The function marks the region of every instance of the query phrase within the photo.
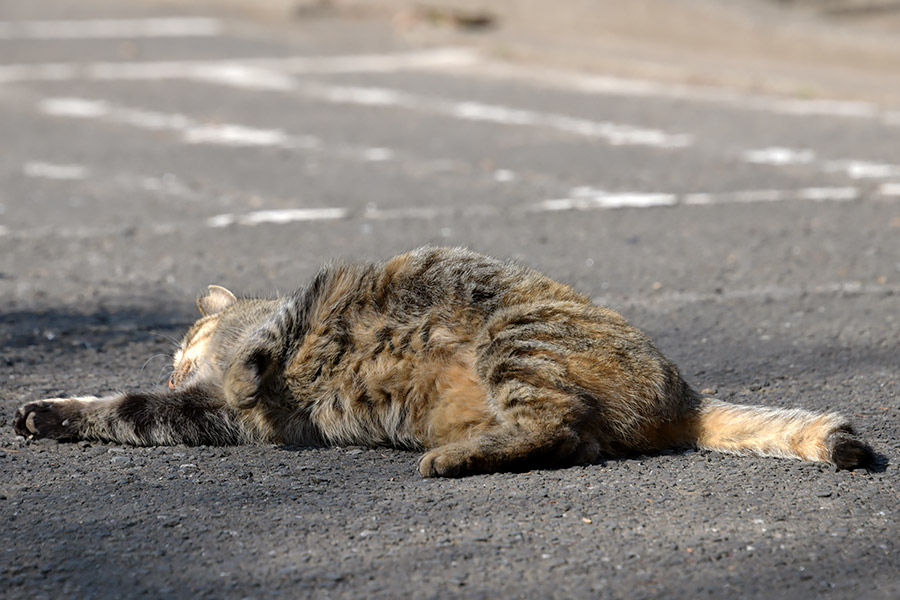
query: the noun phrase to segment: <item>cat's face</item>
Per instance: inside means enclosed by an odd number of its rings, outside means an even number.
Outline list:
[[[198,299],[198,306],[203,316],[193,324],[182,340],[179,348],[173,356],[173,371],[168,383],[170,390],[181,386],[205,372],[211,367],[211,357],[210,346],[213,334],[217,329],[222,312],[236,302],[236,297],[229,291],[221,286],[209,286],[208,294]]]

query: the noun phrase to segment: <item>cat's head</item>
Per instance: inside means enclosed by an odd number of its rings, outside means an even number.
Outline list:
[[[173,358],[173,371],[168,383],[169,388],[173,389],[182,385],[188,380],[211,366],[211,346],[212,337],[218,326],[222,313],[237,302],[236,296],[226,288],[216,285],[210,285],[206,294],[197,299],[197,304],[202,317],[194,323],[183,338]]]

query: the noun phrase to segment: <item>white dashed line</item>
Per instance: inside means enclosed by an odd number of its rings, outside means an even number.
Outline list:
[[[881,163],[855,159],[843,159],[819,161],[813,151],[809,149],[795,149],[783,147],[767,147],[767,148],[748,150],[742,153],[743,160],[748,163],[783,167],[801,165],[810,165],[825,173],[838,173],[854,179],[883,179],[900,177],[900,165]]]
[[[509,214],[509,207],[480,204],[464,206],[426,206],[379,209],[375,204],[362,209],[335,207],[292,208],[261,210],[245,213],[226,213],[213,216],[202,221],[143,224],[138,228],[147,235],[163,235],[200,225],[212,228],[331,221],[355,218],[364,221],[434,221],[447,218],[502,218]],[[686,194],[607,192],[594,187],[581,186],[571,190],[570,197],[543,201],[526,208],[524,212],[534,214],[552,212],[625,209],[649,209],[674,206],[705,206],[735,203],[758,203],[802,200],[809,201],[846,201],[860,198],[857,188],[804,188],[796,190],[751,190],[710,194],[697,193]],[[115,188],[122,186],[183,200],[205,200],[219,203],[224,199],[234,200],[235,194],[191,188],[172,173],[160,177],[148,177],[120,175],[106,182]],[[0,235],[23,239],[41,238],[49,234],[62,238],[86,238],[115,235],[132,227],[71,228],[50,226],[24,230],[0,229]],[[884,198],[900,198],[900,184],[882,184],[878,193]],[[264,203],[275,203],[256,194],[242,194]]]
[[[856,200],[861,196],[859,190],[854,187],[813,187],[794,190],[751,190],[716,193],[691,193],[687,194],[611,192],[589,187],[580,187],[572,189],[568,197],[545,200],[530,207],[533,212],[551,212],[577,210],[581,211],[629,208],[651,208],[681,205],[688,206],[781,202],[797,200],[810,201],[831,201],[836,202]]]
[[[893,197],[900,198],[900,183],[896,182],[885,182],[879,187],[878,192],[881,196],[894,198]]]
[[[40,101],[40,110],[46,114],[79,118],[98,118],[104,116],[109,112],[106,103],[99,101],[94,101],[77,98],[53,98]]]
[[[157,130],[167,130],[181,134],[185,143],[237,146],[265,146],[291,148],[308,148],[318,146],[318,140],[310,136],[292,136],[280,130],[255,128],[236,124],[204,124],[184,115],[173,113],[162,113],[140,109],[119,106],[103,101],[78,98],[50,98],[40,101],[39,108],[46,114],[62,117],[94,119],[100,119],[144,129]]]
[[[866,102],[823,99],[799,99],[762,95],[754,95],[720,88],[684,85],[609,76],[588,75],[575,72],[567,72],[556,69],[543,69],[530,65],[526,67],[485,59],[466,69],[461,74],[542,83],[562,89],[597,95],[682,99],[730,106],[740,109],[759,111],[798,116],[830,116],[847,118],[876,119],[887,125],[900,126],[900,111],[890,109],[886,110]],[[450,73],[457,69],[457,65],[447,65],[443,68]]]
[[[742,156],[743,160],[749,163],[782,166],[804,164],[812,163],[815,159],[815,153],[811,150],[806,149],[800,150],[782,147],[770,147],[766,148],[745,151]]]
[[[188,128],[184,133],[184,139],[187,143],[196,144],[210,144],[234,146],[250,146],[291,147],[292,143],[289,135],[282,131],[269,129],[261,129],[232,124],[223,124],[221,125],[205,125]]]
[[[535,210],[551,212],[557,211],[572,210],[613,209],[620,208],[645,208],[665,206],[672,206],[678,203],[678,195],[662,193],[612,193],[589,187],[574,188],[570,193],[572,197],[541,201],[535,206]]]
[[[199,37],[219,35],[223,30],[222,24],[218,19],[201,17],[180,17],[174,18],[122,19],[39,21],[14,21],[0,22],[0,40],[11,40],[22,39],[45,40],[62,39],[66,40],[174,37]]]
[[[494,172],[493,177],[496,182],[501,183],[507,183],[515,181],[519,178],[516,173],[510,170],[506,169],[499,169]]]
[[[79,78],[107,80],[164,79],[179,78],[244,88],[297,93],[317,100],[341,104],[403,108],[463,120],[494,123],[509,126],[539,127],[579,136],[603,140],[612,145],[636,145],[663,148],[682,148],[690,146],[693,141],[690,135],[619,123],[601,121],[472,101],[456,101],[376,87],[332,85],[307,81],[301,82],[270,67],[262,68],[261,64],[279,64],[275,61],[257,62],[256,66],[237,62],[129,63],[106,63],[87,65],[43,65],[35,67],[24,65],[0,67],[0,82],[27,79],[63,80]],[[392,64],[396,68],[432,64],[444,65],[451,61],[444,52],[418,56],[398,55],[394,56],[343,58],[345,68],[356,63],[360,71],[377,66],[384,68]],[[282,62],[289,72],[294,65]]]
[[[316,57],[297,57],[241,60],[241,63],[262,68],[272,69],[295,74],[312,74],[369,73],[383,73],[407,70],[455,68],[471,66],[481,61],[478,52],[470,48],[448,47],[401,53],[381,54],[369,54],[350,56]]]
[[[263,210],[244,214],[221,214],[207,220],[207,226],[215,228],[226,227],[233,224],[243,225],[274,224],[282,224],[298,222],[319,221],[326,221],[346,218],[349,214],[346,208],[295,208],[291,209]]]
[[[900,285],[893,284],[868,284],[857,281],[845,281],[806,286],[758,286],[742,289],[724,289],[720,292],[713,293],[674,291],[670,292],[656,291],[641,295],[625,297],[599,296],[592,298],[594,303],[604,306],[636,306],[644,308],[661,308],[667,310],[674,305],[681,305],[740,300],[761,300],[765,299],[782,300],[801,298],[812,295],[825,296],[852,295],[879,295],[900,293]]]
[[[681,148],[692,145],[692,137],[685,134],[672,134],[660,130],[643,128],[630,125],[572,117],[564,115],[520,109],[469,101],[450,103],[443,101],[417,98],[411,107],[450,115],[464,120],[483,121],[506,125],[533,126],[549,128],[582,136],[603,139],[613,145],[640,145],[667,148]]]
[[[217,81],[238,87],[279,89],[286,80],[288,88],[294,86],[288,74],[376,73],[467,66],[479,61],[477,54],[470,50],[459,48],[440,48],[431,50],[386,54],[370,54],[324,57],[278,57],[208,60],[136,62],[55,63],[43,64],[16,64],[0,66],[0,82],[84,80],[132,80],[203,79],[211,74]]]
[[[390,148],[374,147],[368,149],[363,152],[363,157],[366,161],[375,162],[382,162],[394,158],[394,153]]]
[[[838,160],[826,162],[823,166],[823,170],[827,172],[835,172],[842,173],[853,179],[883,179],[895,177],[900,178],[900,165],[877,163],[866,161],[849,159],[847,160]]]
[[[142,129],[171,132],[180,135],[180,139],[187,144],[204,145],[215,145],[248,148],[279,148],[297,151],[314,151],[351,160],[369,162],[381,162],[401,159],[393,149],[382,147],[357,147],[345,145],[324,146],[316,136],[291,134],[282,130],[259,128],[240,124],[226,123],[204,123],[185,115],[177,113],[163,113],[137,108],[117,105],[106,101],[80,98],[45,98],[38,102],[39,111],[49,115],[79,119],[96,119]],[[407,157],[404,161],[435,172],[449,168],[445,161],[434,161],[418,160]]]
[[[856,200],[860,195],[859,189],[852,187],[814,187],[801,189],[797,193],[797,198],[802,200],[819,201],[847,201]]]
[[[294,92],[310,98],[333,103],[366,106],[404,108],[464,120],[487,122],[503,125],[537,127],[553,129],[570,134],[604,140],[612,145],[639,145],[666,148],[682,148],[692,144],[691,136],[684,134],[674,134],[655,129],[643,128],[631,125],[585,119],[562,115],[470,101],[455,101],[419,95],[391,89],[374,87],[332,85],[310,82],[294,82],[286,77],[278,80],[277,85],[272,78],[265,79],[268,89]],[[234,72],[213,70],[202,75],[202,80],[235,86]],[[248,78],[241,78],[236,85],[247,86]]]
[[[682,85],[607,76],[598,76],[529,66],[525,67],[486,59],[470,48],[450,47],[408,52],[322,57],[295,56],[291,57],[240,58],[203,61],[169,61],[165,62],[21,64],[0,66],[0,83],[17,81],[90,79],[111,80],[168,79],[188,78],[202,79],[212,71],[219,83],[230,77],[231,85],[285,90],[293,85],[284,75],[292,74],[386,73],[407,70],[430,70],[536,82],[583,93],[622,96],[675,98],[728,105],[738,108],[801,116],[829,116],[877,119],[888,125],[900,126],[900,110],[892,109],[884,110],[870,103],[821,99],[792,99],[735,92],[722,88]]]
[[[414,94],[398,90],[376,87],[331,85],[313,82],[291,82],[290,78],[283,78],[277,89],[297,93],[309,98],[340,104],[402,108],[464,120],[495,123],[500,125],[538,127],[557,130],[569,134],[604,140],[612,145],[639,145],[666,148],[682,148],[691,145],[692,139],[690,135],[669,133],[660,130],[603,121],[597,121],[563,115],[471,101],[456,101]],[[231,85],[233,80],[230,74],[219,80],[216,71],[203,75],[205,81]]]
[[[89,174],[88,169],[84,166],[72,164],[56,164],[38,161],[27,162],[23,167],[23,172],[26,176],[34,178],[41,178],[59,180],[79,180],[87,178]]]

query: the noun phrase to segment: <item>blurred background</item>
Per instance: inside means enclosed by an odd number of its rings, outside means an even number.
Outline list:
[[[896,263],[866,260],[871,224],[894,226],[900,163],[900,17],[894,3],[881,1],[650,0],[549,3],[527,0],[425,2],[324,0],[77,2],[6,0],[0,9],[4,138],[1,243],[14,244],[5,255],[2,284],[10,302],[67,301],[91,295],[164,293],[183,299],[209,278],[261,293],[292,286],[328,255],[380,256],[426,242],[471,245],[488,252],[526,259],[599,295],[626,301],[648,291],[707,292],[738,283],[752,288],[789,282],[815,286],[885,285],[898,279]],[[880,215],[835,240],[797,251],[798,227],[822,222],[821,211],[849,211],[858,220],[860,204]],[[741,252],[777,231],[779,250],[767,243],[751,255]],[[66,286],[75,277],[109,289]]]

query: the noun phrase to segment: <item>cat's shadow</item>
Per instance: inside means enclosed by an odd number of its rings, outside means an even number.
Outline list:
[[[890,463],[890,460],[888,456],[876,451],[874,453],[874,461],[866,470],[871,473],[884,473],[887,469]]]
[[[162,337],[176,343],[193,320],[193,313],[187,310],[145,309],[138,307],[125,307],[116,309],[79,312],[72,310],[24,310],[0,313],[0,328],[5,333],[0,339],[0,352],[28,348],[76,352],[85,347],[102,347],[111,342],[131,343]]]

